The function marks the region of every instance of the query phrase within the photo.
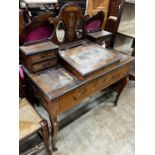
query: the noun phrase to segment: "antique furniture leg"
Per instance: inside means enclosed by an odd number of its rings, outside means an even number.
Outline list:
[[[129,80],[134,81],[135,81],[135,76],[130,74],[129,76]]]
[[[131,56],[135,56],[135,37],[132,44],[132,46],[133,50]],[[135,81],[135,76],[131,74],[129,76],[129,80]]]
[[[44,120],[43,119],[40,123],[42,128],[42,132],[43,140],[44,142],[47,155],[52,155],[52,152],[49,148],[49,134],[48,125],[46,121]]]
[[[57,149],[55,145],[56,141],[56,139],[58,128],[58,123],[57,116],[52,117],[51,115],[50,119],[51,123],[51,127],[52,131],[51,132],[52,136],[51,137],[52,149],[53,151],[57,151]]]
[[[121,94],[128,82],[129,78],[127,75],[126,77],[121,80],[120,83],[120,84],[117,90],[118,92],[118,93],[114,102],[114,106],[117,106],[118,100]]]

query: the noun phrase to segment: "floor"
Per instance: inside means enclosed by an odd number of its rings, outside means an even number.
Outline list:
[[[68,111],[58,119],[62,120],[60,122],[64,120],[65,124],[61,123],[62,125],[60,126],[61,130],[58,132],[57,143],[58,151],[54,152],[53,151],[53,155],[134,155],[135,149],[135,145],[134,147],[135,141],[134,135],[135,125],[134,121],[135,119],[134,106],[135,100],[135,93],[134,82],[130,81],[128,85],[123,92],[118,102],[118,106],[116,107],[113,106],[113,102],[115,98],[116,94],[109,91],[105,91],[109,93],[107,94],[104,92],[100,92],[93,95],[92,97],[88,98],[72,110]],[[44,148],[43,144],[39,153],[33,153],[39,155],[45,155]],[[47,118],[46,112],[40,107],[36,109],[43,114]],[[69,117],[70,122],[65,121]],[[37,141],[37,138],[34,139]]]

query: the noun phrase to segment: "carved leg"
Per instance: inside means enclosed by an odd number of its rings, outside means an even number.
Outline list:
[[[118,100],[122,92],[127,84],[129,79],[128,76],[124,78],[120,81],[120,83],[118,91],[117,89],[118,93],[114,102],[114,106],[117,106]]]
[[[51,125],[52,130],[51,133],[52,134],[51,139],[52,147],[53,151],[56,151],[57,149],[55,145],[56,141],[56,139],[58,128],[58,123],[57,118],[55,115],[54,117],[50,117]]]
[[[42,132],[43,140],[44,142],[47,155],[52,155],[52,152],[49,148],[49,131],[47,122],[44,120],[40,122],[40,123],[42,127]]]

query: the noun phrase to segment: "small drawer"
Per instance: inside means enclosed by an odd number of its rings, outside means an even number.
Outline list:
[[[31,68],[33,72],[35,72],[45,69],[49,68],[56,65],[57,63],[57,57],[56,59],[52,59],[41,62],[40,63],[32,64]]]
[[[50,51],[42,53],[35,55],[31,56],[31,62],[34,63],[46,60],[48,59],[57,57],[57,51]]]

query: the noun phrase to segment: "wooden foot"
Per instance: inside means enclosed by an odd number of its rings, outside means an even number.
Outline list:
[[[129,76],[129,80],[134,81],[135,81],[135,76],[130,74]]]
[[[114,106],[117,106],[118,101],[121,94],[128,82],[129,78],[127,77],[123,78],[123,79],[119,81],[119,85],[117,87],[117,91],[118,93],[114,102]]]
[[[46,153],[48,155],[52,155],[52,152],[49,148],[49,130],[48,126],[47,121],[44,120],[40,122],[40,123],[42,127],[42,132],[43,140],[45,145]]]
[[[51,126],[52,124],[52,129],[51,134],[52,134],[51,138],[52,148],[53,151],[57,151],[57,149],[55,145],[56,141],[57,134],[58,128],[58,121],[56,116],[51,118],[50,116]]]

